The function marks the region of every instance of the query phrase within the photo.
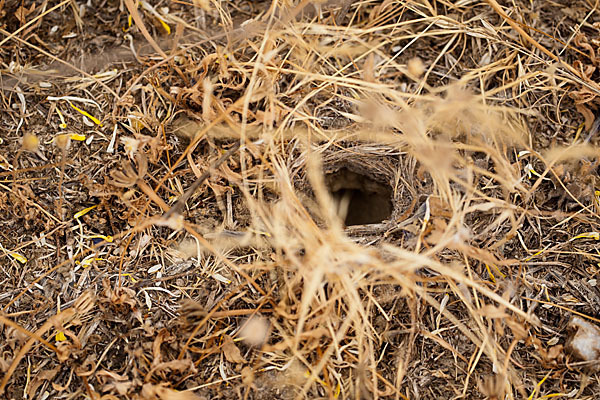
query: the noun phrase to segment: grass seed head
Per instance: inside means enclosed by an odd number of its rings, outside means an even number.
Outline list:
[[[414,57],[409,60],[407,65],[408,71],[410,74],[417,78],[422,76],[425,71],[425,66],[422,60],[418,57]]]
[[[264,344],[267,340],[269,335],[269,324],[268,320],[263,317],[257,316],[253,316],[248,319],[242,323],[242,328],[240,329],[239,336],[247,345],[254,346],[260,346]]]
[[[24,135],[22,142],[22,149],[26,151],[37,153],[39,150],[39,143],[40,145],[39,139],[36,135],[29,133],[28,133]]]

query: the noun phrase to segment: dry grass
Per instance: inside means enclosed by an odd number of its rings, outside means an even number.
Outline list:
[[[384,0],[276,1],[107,1],[99,5],[74,0],[33,2],[0,1],[2,123],[0,129],[0,378],[0,391],[8,398],[173,399],[214,398],[384,398],[405,399],[484,398],[492,399],[595,398],[600,391],[596,370],[566,351],[568,320],[573,313],[595,322],[600,313],[600,295],[596,289],[599,194],[597,187],[598,28],[600,20],[591,1],[427,1]],[[370,224],[345,226],[346,215],[368,218],[384,210],[387,216]],[[366,191],[376,202],[357,204],[358,191]]]

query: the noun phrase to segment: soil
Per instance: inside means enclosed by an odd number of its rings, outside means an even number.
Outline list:
[[[174,399],[214,398],[225,399],[359,398],[430,399],[599,398],[598,359],[586,359],[574,346],[578,326],[600,325],[600,293],[597,286],[600,194],[598,183],[598,35],[600,18],[593,2],[525,0],[499,1],[208,1],[60,1],[0,0],[0,398]],[[600,346],[591,327],[592,346]],[[196,181],[197,189],[183,196]]]

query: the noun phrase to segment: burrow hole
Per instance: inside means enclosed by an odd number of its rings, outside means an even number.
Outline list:
[[[393,193],[390,186],[377,181],[366,175],[354,172],[346,168],[343,168],[334,172],[325,175],[325,182],[333,199],[338,215],[343,218],[346,226],[380,223],[390,218],[393,210],[393,206],[392,197]]]

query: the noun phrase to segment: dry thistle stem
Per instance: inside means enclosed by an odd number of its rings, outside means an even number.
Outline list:
[[[134,167],[131,162],[127,160],[123,160],[122,165],[122,171],[111,171],[111,175],[113,179],[112,183],[116,186],[121,187],[131,187],[136,185],[153,201],[165,212],[169,211],[169,207],[143,179],[147,171],[148,165],[146,156],[139,153],[136,156],[137,171]]]
[[[224,162],[236,151],[240,148],[240,142],[234,144],[234,146],[221,156],[218,160],[213,163],[207,171],[206,171],[199,177],[196,180],[185,192],[177,201],[172,208],[165,213],[164,218],[166,220],[173,216],[174,214],[179,212],[185,205],[187,201],[200,186],[210,175],[211,171],[215,170],[217,168]]]

